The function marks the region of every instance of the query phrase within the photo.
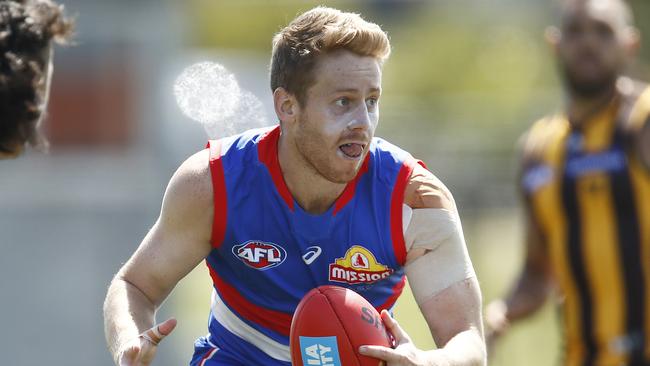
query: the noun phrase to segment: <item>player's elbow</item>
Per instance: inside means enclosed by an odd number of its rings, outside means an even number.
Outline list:
[[[103,307],[103,312],[105,319],[110,318],[112,313],[122,297],[126,295],[127,289],[127,282],[122,279],[120,272],[118,272],[111,281],[108,287],[106,295],[104,300]]]

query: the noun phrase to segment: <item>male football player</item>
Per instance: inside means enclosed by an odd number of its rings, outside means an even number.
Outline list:
[[[572,366],[585,365],[650,365],[650,168],[650,89],[644,84],[622,77],[638,46],[639,34],[633,25],[632,12],[623,0],[569,0],[562,3],[559,28],[549,28],[548,37],[555,50],[567,96],[565,109],[536,122],[524,138],[521,182],[527,216],[527,253],[523,270],[513,290],[505,299],[493,302],[486,308],[486,319],[491,341],[506,330],[508,324],[531,315],[544,303],[552,288],[558,287],[562,302],[565,343],[564,364]]]
[[[302,296],[319,285],[334,284],[354,289],[380,310],[390,309],[405,286],[405,273],[439,350],[419,350],[385,310],[381,316],[396,340],[395,349],[370,345],[362,347],[359,352],[385,361],[389,365],[484,365],[485,355],[480,312],[481,295],[465,246],[455,204],[449,191],[411,155],[384,140],[373,137],[378,122],[382,67],[390,52],[389,40],[380,27],[356,15],[321,6],[298,16],[274,37],[270,72],[274,106],[280,125],[209,142],[209,147],[186,160],[172,178],[164,197],[160,217],[132,257],[114,278],[105,301],[105,325],[108,345],[118,365],[149,365],[159,342],[175,328],[175,319],[155,325],[154,316],[157,309],[179,280],[205,259],[214,284],[208,336],[198,339],[191,365],[290,365],[288,339],[292,315]]]

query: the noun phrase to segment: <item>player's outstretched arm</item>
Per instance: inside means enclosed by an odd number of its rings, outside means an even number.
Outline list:
[[[177,322],[173,319],[155,325],[155,312],[178,282],[209,254],[211,248],[210,239],[213,211],[212,190],[207,150],[195,154],[183,163],[171,179],[164,196],[160,216],[133,255],[115,276],[109,287],[104,306],[105,333],[109,349],[117,365],[149,365],[153,359],[158,343],[174,329]]]
[[[405,203],[413,209],[412,217],[405,235],[407,254],[406,273],[415,298],[426,320],[439,349],[426,351],[417,349],[408,336],[387,313],[381,315],[387,327],[398,343],[395,349],[372,346],[365,347],[361,352],[370,356],[385,360],[388,366],[409,365],[483,365],[487,362],[483,335],[481,313],[481,294],[465,244],[460,223],[453,198],[445,186],[432,174],[420,166],[415,168],[405,192]]]
[[[510,324],[533,314],[543,306],[549,296],[553,287],[549,267],[549,260],[541,233],[533,221],[529,211],[527,215],[526,234],[526,255],[522,270],[509,294],[503,299],[497,299],[486,306],[485,312],[486,336],[488,345],[492,347],[493,343],[509,328]]]

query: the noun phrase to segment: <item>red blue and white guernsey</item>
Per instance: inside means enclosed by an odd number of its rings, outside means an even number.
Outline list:
[[[214,286],[209,324],[209,334],[196,341],[192,366],[227,365],[290,365],[289,334],[292,315],[302,297],[316,286],[331,284],[351,288],[363,296],[379,310],[391,308],[401,293],[405,283],[403,267],[406,256],[402,225],[402,208],[406,184],[417,161],[408,153],[380,138],[374,138],[359,172],[328,211],[320,215],[313,215],[306,212],[295,202],[283,179],[278,160],[278,142],[281,129],[277,126],[249,131],[239,135],[208,142],[214,194],[214,220],[212,232],[212,250],[206,260]]]

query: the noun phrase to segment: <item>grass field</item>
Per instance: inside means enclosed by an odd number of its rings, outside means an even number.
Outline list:
[[[502,210],[463,216],[465,232],[472,257],[479,278],[486,303],[504,292],[509,286],[519,269],[522,257],[522,249],[519,243],[520,236],[520,228],[516,210]],[[531,319],[517,325],[506,335],[491,354],[489,364],[493,366],[545,366],[557,364],[560,341],[553,306],[547,305],[541,312]],[[171,313],[179,319],[179,327],[170,340],[176,349],[180,361],[186,362],[191,356],[193,339],[206,333],[211,287],[209,276],[204,265],[199,265],[176,289],[167,306],[166,313]],[[424,349],[435,347],[429,332],[408,288],[397,303],[395,314],[398,320],[411,336],[419,347]]]

